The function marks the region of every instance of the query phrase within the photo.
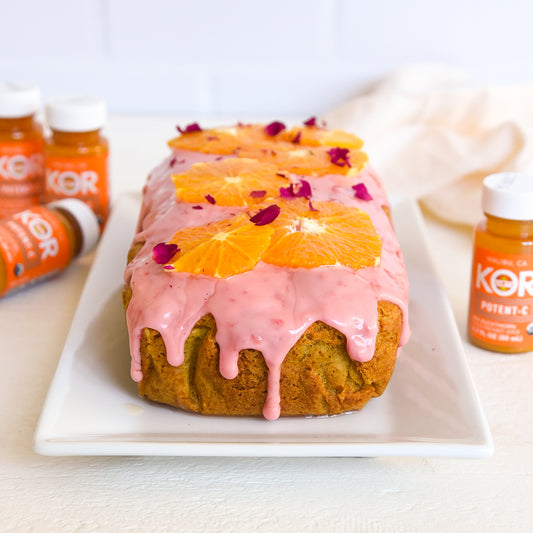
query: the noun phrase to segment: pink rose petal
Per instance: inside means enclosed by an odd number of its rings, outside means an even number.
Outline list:
[[[297,191],[295,192],[295,196],[298,197],[302,197],[308,199],[312,196],[312,192],[310,184],[308,181],[302,179],[302,180],[299,181],[299,185]]]
[[[283,131],[286,127],[283,123],[278,121],[274,121],[266,126],[265,129],[265,133],[270,136],[274,136]]]
[[[183,134],[202,131],[202,129],[199,125],[199,124],[195,122],[188,125],[184,128],[181,128],[178,124],[177,129],[181,134]]]
[[[163,242],[154,246],[152,250],[152,257],[157,264],[165,264],[169,262],[179,249],[177,244],[171,243],[163,243]]]
[[[328,153],[330,157],[332,163],[338,166],[346,166],[351,167],[349,160],[349,149],[345,148],[336,147],[329,150]]]
[[[280,212],[280,208],[277,204],[273,204],[261,210],[249,219],[251,222],[258,226],[266,225],[274,221],[278,216]]]
[[[253,198],[262,198],[266,195],[267,191],[265,190],[255,190],[250,192],[249,196]]]
[[[294,196],[294,188],[292,183],[287,187],[280,187],[279,192],[280,190],[280,197],[283,198],[293,198]]]
[[[280,187],[280,198],[287,198],[302,197],[308,199],[312,196],[312,192],[311,187],[308,181],[302,179],[296,186],[292,183],[287,187]]]
[[[373,198],[369,193],[364,183],[359,183],[353,186],[352,187],[352,188],[355,192],[355,197],[356,197],[364,201],[369,201],[373,199]]]

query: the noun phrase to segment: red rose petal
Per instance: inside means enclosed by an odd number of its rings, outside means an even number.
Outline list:
[[[255,190],[250,192],[249,196],[253,198],[262,198],[266,195],[267,191],[265,190]]]
[[[152,257],[154,261],[158,264],[165,264],[169,262],[179,249],[177,244],[169,243],[159,243],[153,247],[152,252]]]
[[[295,192],[295,196],[298,197],[302,197],[308,199],[312,196],[312,192],[310,184],[308,181],[302,179],[302,180],[299,181],[299,185],[297,191]]]
[[[212,204],[215,205],[216,203],[215,199],[209,194],[208,194],[204,196],[207,201]]]
[[[308,199],[312,196],[312,192],[310,184],[308,181],[301,179],[295,188],[295,184],[291,183],[288,187],[280,187],[280,198],[287,198],[302,197]]]
[[[280,190],[280,197],[283,198],[293,198],[294,196],[294,188],[292,183],[287,187],[280,187],[279,192]]]
[[[270,136],[274,136],[283,131],[286,127],[283,123],[278,121],[274,121],[266,126],[265,129],[265,133]]]
[[[349,149],[345,148],[336,147],[329,150],[328,153],[330,157],[332,163],[338,166],[346,166],[351,167],[349,160]]]
[[[199,124],[195,122],[188,125],[184,128],[181,128],[178,124],[177,129],[181,134],[183,134],[202,131],[202,129],[199,125]]]
[[[364,201],[369,201],[373,199],[373,198],[369,193],[364,183],[359,183],[353,186],[352,187],[352,188],[355,192],[355,197],[356,197]]]
[[[261,210],[249,219],[251,222],[258,226],[266,225],[274,221],[278,216],[280,212],[280,208],[277,204],[273,204]]]

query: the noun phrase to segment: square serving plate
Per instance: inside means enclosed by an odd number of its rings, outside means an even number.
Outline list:
[[[274,421],[252,418],[202,416],[151,403],[139,397],[136,384],[130,379],[130,360],[121,293],[125,260],[138,215],[140,195],[132,193],[122,197],[115,207],[99,247],[76,312],[35,433],[34,448],[38,453],[48,455],[153,455],[182,456],[419,456],[486,457],[493,453],[492,439],[467,366],[462,344],[447,298],[437,277],[430,257],[422,219],[416,203],[406,200],[394,204],[392,212],[395,226],[403,250],[410,282],[410,319],[413,335],[397,361],[395,372],[384,394],[372,400],[359,412],[332,417],[284,418]]]

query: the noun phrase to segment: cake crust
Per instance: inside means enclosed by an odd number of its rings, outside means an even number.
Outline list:
[[[332,415],[359,410],[372,398],[382,395],[393,373],[402,324],[402,313],[398,306],[390,302],[382,301],[378,303],[378,332],[374,357],[368,362],[353,361],[347,353],[345,336],[334,328],[322,322],[312,324],[288,353],[281,367],[280,386],[280,398],[281,416],[310,415]],[[216,324],[213,315],[206,315],[199,320],[186,341],[184,362],[179,367],[168,364],[164,342],[158,331],[150,328],[143,328],[141,340],[141,361],[143,377],[139,384],[139,393],[152,401],[207,415],[261,416],[267,395],[268,369],[260,351],[248,349],[240,350],[238,363],[239,373],[234,379],[225,379],[219,372],[219,349],[216,339]],[[127,288],[124,302],[126,307],[129,300]]]

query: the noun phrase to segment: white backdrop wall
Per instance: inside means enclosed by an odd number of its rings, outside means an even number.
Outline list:
[[[458,67],[482,83],[505,84],[533,81],[533,2],[529,0],[449,0],[436,3],[429,0],[103,0],[0,0],[0,78],[32,82],[40,85],[45,98],[69,93],[91,93],[105,97],[113,113],[176,113],[189,116],[222,115],[301,115],[324,112],[398,67],[413,62],[441,62]]]

